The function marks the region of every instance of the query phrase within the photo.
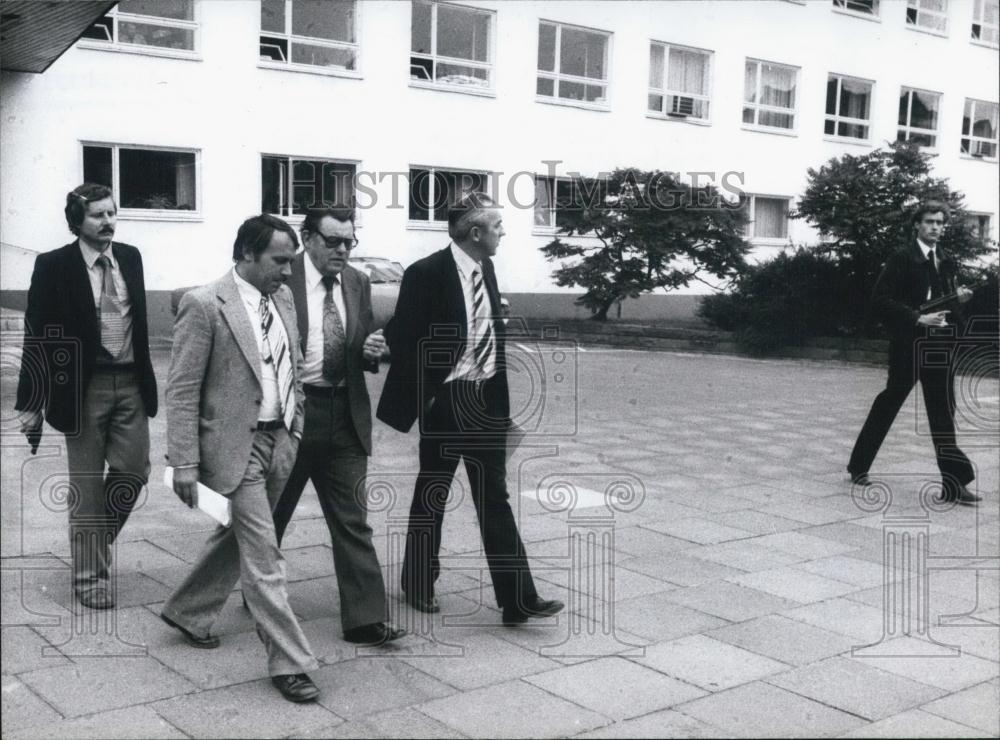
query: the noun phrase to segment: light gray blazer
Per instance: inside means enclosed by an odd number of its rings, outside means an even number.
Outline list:
[[[262,395],[260,355],[254,333],[231,271],[212,283],[189,291],[181,299],[174,327],[171,362],[166,390],[168,459],[172,466],[198,465],[200,482],[222,494],[230,494],[239,486],[250,458]],[[282,286],[271,298],[287,334],[292,354],[296,404],[296,412],[290,432],[297,438],[301,436],[303,425],[303,396],[301,384],[302,357],[292,296],[288,286]],[[284,485],[284,480],[274,480],[269,476],[268,487]]]

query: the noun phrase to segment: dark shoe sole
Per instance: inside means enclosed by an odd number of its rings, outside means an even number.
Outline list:
[[[398,629],[386,628],[383,637],[374,640],[368,639],[362,636],[355,636],[344,633],[343,638],[347,643],[360,644],[372,646],[376,646],[383,645],[401,638],[407,634],[406,630]]]
[[[524,624],[530,619],[535,619],[549,617],[559,613],[564,609],[565,605],[561,603],[552,605],[544,610],[528,612],[522,612],[512,616],[503,615],[503,625],[511,625]]]

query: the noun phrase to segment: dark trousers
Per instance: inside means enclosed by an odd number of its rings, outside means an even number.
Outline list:
[[[506,431],[499,428],[492,382],[488,381],[477,388],[471,383],[447,383],[442,386],[431,408],[423,417],[419,448],[420,468],[412,500],[401,580],[402,589],[409,595],[421,598],[431,598],[440,570],[439,554],[443,519],[450,488],[459,460],[464,460],[497,603],[500,607],[524,605],[538,598],[510,503],[506,483]]]
[[[72,491],[69,519],[74,591],[80,595],[100,586],[108,586],[114,541],[130,515],[150,472],[149,453],[150,445],[147,419],[135,371],[108,371],[96,370],[84,395],[79,434],[66,436],[69,479]]]
[[[352,421],[346,391],[326,396],[307,394],[305,401],[305,424],[294,467],[274,511],[274,523],[279,544],[307,482],[311,480],[315,488],[330,534],[340,599],[342,629],[346,630],[386,620],[387,612],[384,580],[372,538],[372,530],[367,522],[367,455],[358,438]]]
[[[957,446],[954,418],[955,413],[953,343],[948,340],[924,339],[916,342],[893,342],[890,346],[890,362],[886,388],[876,397],[852,452],[848,467],[851,475],[860,475],[868,471],[900,409],[918,380],[921,384],[930,431],[938,466],[947,490],[957,484],[966,485],[975,478],[973,467],[968,458]]]

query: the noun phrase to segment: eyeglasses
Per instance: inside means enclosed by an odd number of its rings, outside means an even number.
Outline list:
[[[348,251],[354,249],[358,244],[359,240],[355,237],[350,238],[330,236],[325,236],[322,234],[317,233],[317,236],[323,239],[325,246],[329,249],[334,250],[342,246]]]

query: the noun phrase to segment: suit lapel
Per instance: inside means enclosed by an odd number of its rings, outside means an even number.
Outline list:
[[[353,339],[357,332],[357,307],[360,303],[360,286],[356,275],[352,274],[349,268],[345,268],[341,273],[345,313],[345,324],[346,346],[350,347]]]
[[[228,324],[236,342],[254,374],[259,385],[262,385],[261,366],[261,359],[255,335],[234,279],[232,273],[228,273],[219,283],[216,294],[222,304],[221,311]]]
[[[129,299],[133,307],[132,316],[136,315],[143,291],[139,289],[138,278],[132,261],[125,256],[124,251],[119,248],[113,243],[111,247],[129,294]]]
[[[87,331],[96,341],[100,342],[100,329],[97,312],[87,266],[84,260],[79,244],[75,242],[66,246],[67,254],[66,267],[67,275],[66,286],[70,294],[70,304],[80,311]]]
[[[465,298],[462,285],[457,266],[449,246],[445,250],[445,258],[446,268],[443,272],[445,283],[445,296],[448,303],[448,315],[455,317],[459,331],[459,337],[464,341],[467,337],[467,325],[468,319],[465,308]]]
[[[293,347],[291,334],[292,328],[297,326],[295,320],[296,314],[293,304],[286,292],[279,289],[279,290],[271,296],[271,302],[275,307],[280,318],[285,328],[286,335],[289,341],[289,345]],[[297,371],[296,363],[292,360],[293,379]],[[294,352],[290,353],[294,358]]]
[[[304,260],[308,258],[303,250],[293,261],[290,283],[296,314],[301,351],[305,355],[308,335],[308,303],[307,299]]]

